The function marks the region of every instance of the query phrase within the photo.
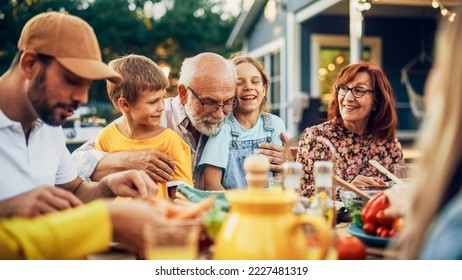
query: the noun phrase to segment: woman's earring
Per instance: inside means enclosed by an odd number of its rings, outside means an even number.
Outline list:
[[[376,111],[376,107],[374,106],[372,109],[372,111]]]

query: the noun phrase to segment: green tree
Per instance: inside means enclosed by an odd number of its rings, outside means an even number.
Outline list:
[[[151,58],[160,65],[164,64],[171,66],[171,86],[168,90],[172,95],[176,94],[176,83],[181,63],[185,58],[206,51],[215,52],[226,56],[236,49],[226,49],[225,43],[236,21],[234,16],[222,21],[221,17],[223,0],[69,0],[9,0],[0,5],[0,57],[0,70],[3,74],[9,66],[14,55],[17,51],[17,42],[22,28],[27,21],[36,14],[49,10],[60,11],[65,11],[85,19],[94,29],[100,44],[104,61],[108,61],[117,57],[132,53],[144,55]],[[92,87],[90,93],[90,102],[108,102],[104,81],[97,81]],[[155,19],[145,13],[144,5],[159,2],[169,4],[168,8],[162,17]]]
[[[150,31],[151,36],[156,39],[156,57],[158,61],[163,61],[172,66],[172,77],[176,78],[183,59],[205,51],[215,52],[225,56],[236,49],[229,49],[225,47],[225,43],[235,23],[235,18],[230,18],[227,20],[222,20],[220,10],[213,12],[214,6],[221,7],[221,1],[193,0],[183,0],[181,1],[175,1],[173,6],[158,22],[154,22],[153,27]]]

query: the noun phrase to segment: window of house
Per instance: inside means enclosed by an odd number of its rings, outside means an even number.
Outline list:
[[[337,76],[339,70],[350,63],[349,36],[341,35],[320,35],[316,34],[311,36],[311,85],[311,97],[320,99],[323,106],[327,106],[329,99],[331,90]],[[377,37],[366,37],[363,41],[363,60],[372,61],[381,66],[381,39]]]
[[[274,51],[266,54],[257,58],[259,63],[264,66],[266,72],[269,74],[271,82],[270,81],[268,96],[271,106],[271,113],[279,115],[281,104],[281,57],[280,50],[278,49]]]
[[[270,73],[271,84],[270,85],[270,102],[273,104],[280,104],[281,100],[281,79],[280,54],[279,49],[278,51],[271,54],[270,55],[271,60]]]
[[[339,72],[343,67],[347,66],[350,62],[350,53],[349,48],[341,47],[336,47],[324,46],[320,48],[319,67],[317,72],[320,85],[320,97],[322,104],[326,106],[329,104],[332,88],[335,81]],[[362,59],[366,61],[371,61],[371,52],[370,47],[365,46],[363,52]]]

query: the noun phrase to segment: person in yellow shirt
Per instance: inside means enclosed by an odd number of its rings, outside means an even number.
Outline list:
[[[143,241],[143,226],[148,223],[162,226],[166,221],[165,212],[159,208],[141,200],[123,201],[107,201],[99,199],[84,205],[70,209],[51,213],[34,218],[15,217],[8,219],[0,219],[0,259],[84,259],[87,255],[107,250],[111,241],[119,242],[121,246],[135,252],[142,254],[145,245]]]
[[[168,81],[160,67],[155,62],[144,56],[131,54],[111,61],[109,65],[125,79],[120,85],[107,80],[108,95],[115,108],[121,112],[122,116],[101,131],[98,135],[95,145],[96,149],[108,152],[153,149],[165,153],[171,157],[176,165],[172,179],[167,184],[158,182],[158,197],[168,198],[167,186],[176,186],[183,183],[193,186],[192,177],[192,162],[190,148],[184,140],[172,130],[161,126],[160,122],[162,113],[164,109],[164,98]]]

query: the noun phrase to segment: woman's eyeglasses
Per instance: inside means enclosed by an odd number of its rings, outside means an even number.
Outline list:
[[[195,98],[201,103],[203,111],[208,112],[208,113],[215,112],[221,107],[222,107],[223,112],[227,114],[234,110],[234,108],[238,105],[238,101],[235,97],[230,100],[226,101],[222,104],[217,103],[219,102],[213,101],[208,101],[208,102],[201,100],[192,88],[188,87],[187,87]]]
[[[349,92],[347,91],[351,91],[352,95],[356,98],[360,98],[364,96],[367,92],[373,92],[375,91],[366,88],[360,87],[355,87],[351,88],[346,85],[342,84],[336,84],[335,86],[336,92],[340,95],[344,96]]]

